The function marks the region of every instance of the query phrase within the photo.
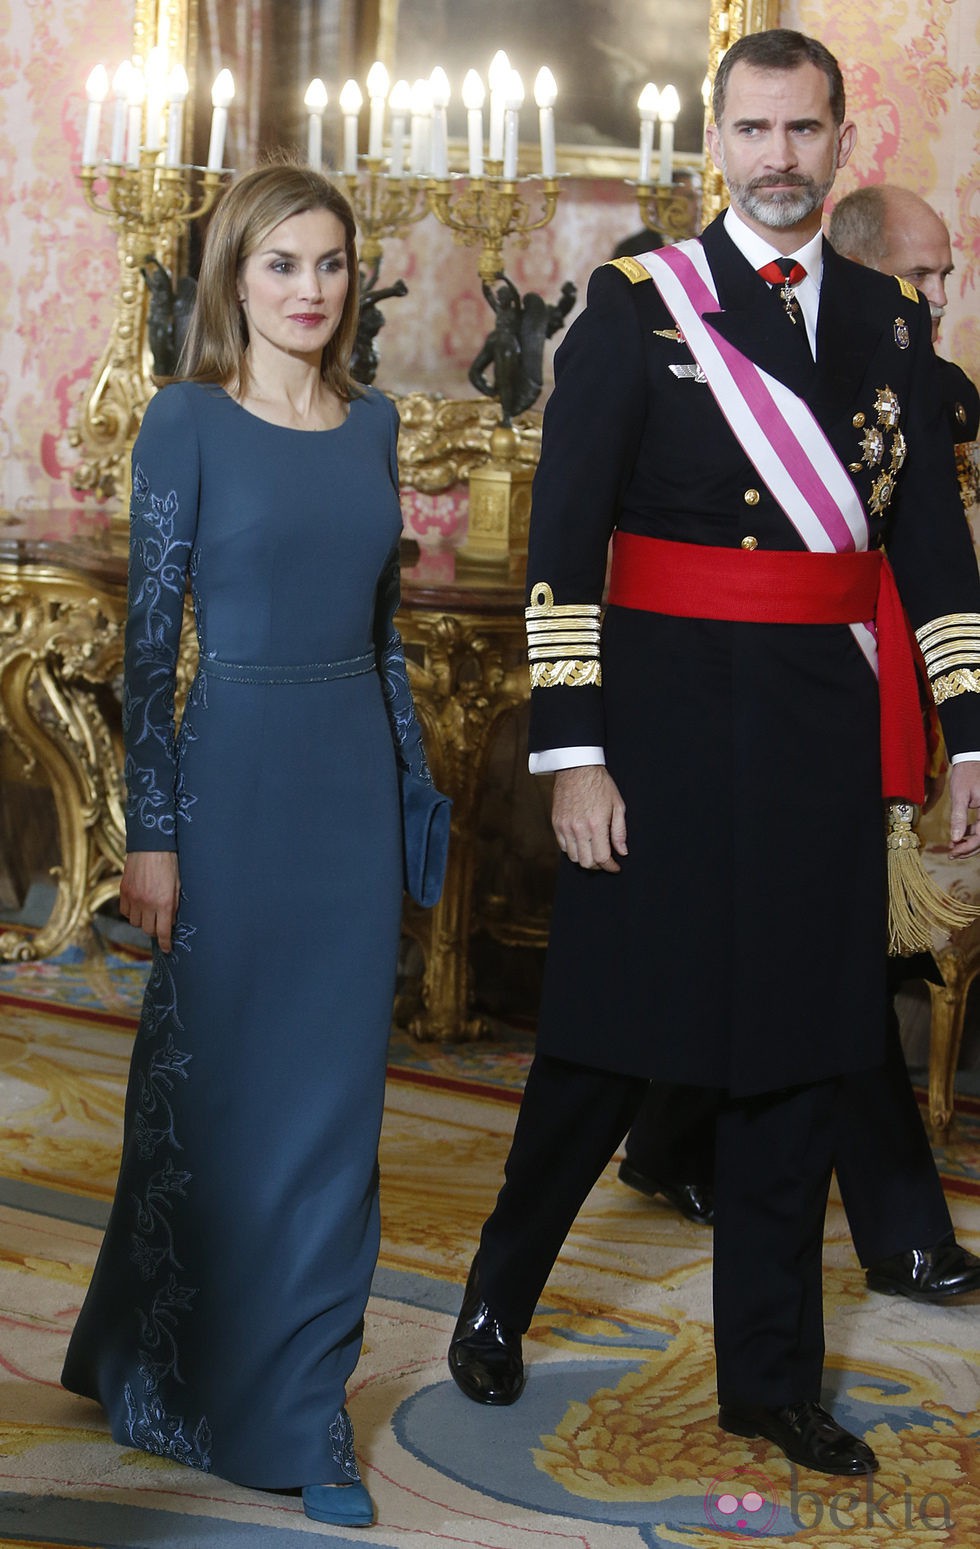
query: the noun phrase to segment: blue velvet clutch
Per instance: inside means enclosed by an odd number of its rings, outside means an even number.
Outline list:
[[[431,907],[439,901],[444,883],[449,845],[451,800],[420,775],[400,766],[399,779],[401,800],[406,890],[414,901],[424,907]]]

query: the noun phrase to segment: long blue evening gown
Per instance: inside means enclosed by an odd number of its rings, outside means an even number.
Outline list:
[[[106,1407],[115,1440],[257,1487],[281,1488],[357,1478],[344,1388],[357,1360],[379,1237],[377,1152],[400,923],[403,863],[395,758],[424,773],[425,761],[393,616],[398,600],[397,414],[386,398],[368,389],[337,430],[305,433],[271,425],[243,409],[221,389],[185,383],[166,387],[150,402],[134,452],[131,573],[124,714],[130,850],[178,850],[182,895],[171,953],[154,956],[131,1068],[121,1171],[105,1241],[67,1353],[63,1382]],[[172,723],[175,673],[186,572],[190,571],[201,659],[177,739]]]

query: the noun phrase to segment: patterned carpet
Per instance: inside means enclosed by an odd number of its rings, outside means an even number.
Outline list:
[[[467,1544],[487,1549],[617,1549],[681,1544],[703,1549],[750,1538],[830,1549],[937,1544],[963,1549],[980,1546],[980,1467],[977,1462],[980,1337],[976,1304],[928,1309],[866,1293],[838,1202],[831,1204],[826,1254],[828,1344],[827,1395],[841,1419],[869,1437],[883,1464],[870,1489],[796,1470],[764,1444],[725,1437],[717,1430],[710,1331],[710,1235],[622,1188],[610,1167],[587,1203],[526,1341],[531,1376],[523,1400],[511,1410],[483,1410],[461,1398],[447,1377],[445,1350],[477,1232],[498,1185],[528,1056],[528,1037],[503,1031],[494,1043],[446,1049],[394,1038],[382,1154],[383,1248],[350,1405],[366,1480],[379,1506],[379,1526],[366,1532],[318,1527],[306,1520],[296,1496],[249,1491],[112,1445],[100,1410],[60,1390],[58,1376],[67,1337],[91,1270],[114,1179],[127,1062],[146,966],[142,954],[104,941],[101,953],[0,970],[0,1545],[284,1549],[315,1533],[334,1542],[408,1549]],[[966,1098],[953,1143],[939,1155],[959,1236],[980,1250],[980,1103]]]

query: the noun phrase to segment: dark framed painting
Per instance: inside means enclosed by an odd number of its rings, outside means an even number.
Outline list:
[[[464,141],[466,129],[460,89],[467,70],[474,68],[485,81],[491,57],[502,47],[522,76],[527,94],[520,127],[523,142],[529,147],[538,133],[532,86],[540,65],[549,65],[559,86],[555,112],[561,171],[635,175],[639,129],[637,99],[646,81],[676,86],[682,107],[675,127],[675,150],[681,163],[699,165],[703,151],[703,82],[708,66],[710,24],[720,0],[288,0],[198,0],[194,81],[195,160],[205,159],[211,84],[219,68],[230,67],[236,82],[236,103],[229,117],[227,162],[234,167],[250,166],[273,147],[301,149],[305,142],[304,92],[314,75],[324,79],[332,103],[324,121],[324,151],[331,162],[339,155],[337,100],[343,81],[354,76],[363,85],[369,63],[380,56],[395,78],[427,77],[437,64],[446,69],[452,89],[450,136]]]
[[[597,156],[635,156],[639,135],[637,100],[645,82],[676,86],[682,106],[675,130],[675,147],[680,156],[702,157],[704,113],[701,87],[707,70],[711,0],[519,0],[387,0],[394,16],[391,68],[399,78],[427,77],[436,64],[446,69],[453,91],[449,125],[451,135],[463,138],[466,124],[459,93],[467,69],[474,68],[485,82],[490,59],[502,47],[521,74],[527,95],[520,128],[530,136],[536,124],[532,88],[539,67],[547,63],[557,80],[556,131],[565,170],[579,170],[569,161],[594,161]]]

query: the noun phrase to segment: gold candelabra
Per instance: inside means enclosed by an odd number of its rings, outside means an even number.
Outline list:
[[[699,192],[690,185],[661,184],[655,185],[649,182],[630,182],[634,189],[642,221],[646,227],[673,242],[690,237],[696,233],[699,204]]]
[[[561,188],[557,176],[519,179],[503,176],[503,162],[492,158],[485,163],[485,175],[477,177],[450,176],[429,179],[425,185],[429,207],[461,246],[483,245],[477,269],[485,288],[503,274],[503,243],[512,235],[526,247],[531,233],[548,225],[555,213]],[[469,482],[469,519],[466,539],[457,557],[459,575],[465,576],[467,566],[501,568],[506,571],[521,566],[521,553],[526,553],[532,471],[521,461],[519,433],[506,421],[494,429],[489,460],[471,471]],[[536,218],[519,190],[519,183],[540,182],[542,211]]]
[[[385,171],[385,163],[382,158],[364,157],[364,172],[342,174],[344,189],[354,212],[360,234],[360,259],[369,267],[380,261],[384,238],[400,235],[410,226],[423,219],[427,211],[423,180],[416,176],[393,177]]]
[[[127,495],[129,484],[128,458],[145,409],[154,391],[152,358],[146,336],[147,294],[140,269],[152,255],[173,277],[180,236],[189,224],[210,210],[228,173],[203,168],[162,165],[163,151],[141,149],[138,165],[85,166],[81,171],[82,188],[89,207],[110,220],[116,229],[119,275],[115,311],[108,342],[96,365],[79,419],[70,435],[71,444],[82,452],[71,481],[75,489],[104,496]]]
[[[502,161],[487,160],[485,176],[470,177],[460,174],[428,179],[425,186],[429,208],[439,221],[451,231],[457,244],[468,246],[483,243],[478,268],[480,279],[490,284],[503,270],[503,242],[513,235],[521,246],[527,246],[530,234],[550,223],[556,211],[560,190],[558,177],[526,178],[504,178]],[[533,182],[539,183],[544,213],[533,219],[530,207],[519,191],[519,185]]]

